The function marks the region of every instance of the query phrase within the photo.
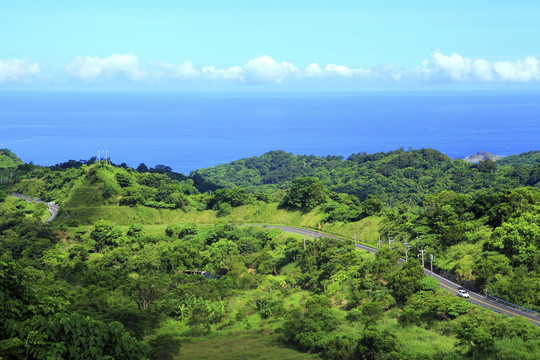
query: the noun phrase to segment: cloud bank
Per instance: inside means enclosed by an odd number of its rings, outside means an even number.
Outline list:
[[[33,81],[39,79],[40,73],[40,67],[38,63],[32,62],[27,58],[23,58],[19,59],[13,58],[15,59],[0,59],[0,83],[32,82]]]
[[[77,82],[98,82],[102,81],[168,83],[196,81],[201,82],[223,82],[243,84],[283,84],[301,81],[337,82],[344,81],[350,83],[370,81],[380,81],[400,83],[530,83],[540,80],[539,60],[531,56],[516,60],[492,61],[484,59],[471,59],[456,53],[446,55],[439,51],[435,51],[417,67],[402,69],[391,64],[368,68],[355,68],[340,64],[332,64],[320,65],[314,62],[302,68],[290,62],[276,60],[270,56],[264,55],[251,59],[244,64],[221,68],[211,65],[198,66],[189,61],[176,64],[159,61],[152,61],[143,67],[138,57],[130,53],[118,54],[102,57],[83,56],[77,57],[64,67],[64,77]],[[0,83],[28,82],[47,78],[38,64],[26,58],[0,60]],[[54,81],[54,76],[49,76],[47,81]]]
[[[540,80],[540,73],[537,59],[529,56],[521,60],[511,61],[499,61],[491,62],[484,59],[478,59],[474,60],[455,53],[448,56],[436,50],[429,59],[424,60],[422,66],[418,71],[419,77],[429,80],[435,80],[453,82],[528,82]]]
[[[77,57],[66,66],[65,70],[76,79],[87,81],[110,80],[120,79],[134,81],[144,80],[147,76],[146,71],[140,69],[138,58],[132,54],[114,54],[103,58],[86,56],[82,57]]]

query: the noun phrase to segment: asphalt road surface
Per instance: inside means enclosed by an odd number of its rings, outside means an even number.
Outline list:
[[[45,221],[48,222],[52,221],[55,217],[59,209],[59,207],[58,206],[53,204],[47,203],[39,199],[34,198],[30,197],[20,194],[12,194],[12,196],[23,199],[29,202],[43,203],[47,204],[48,208],[48,210],[51,214],[50,218]]]
[[[470,303],[478,305],[496,312],[510,316],[521,316],[532,322],[538,326],[540,326],[540,317],[532,313],[525,312],[520,310],[487,298],[484,296],[466,289],[470,296],[468,299],[464,298],[463,301],[469,301]],[[314,237],[318,238],[325,237],[337,239],[342,241],[345,239],[338,237],[311,230],[286,226],[264,225],[269,228],[277,228],[286,232],[295,233],[309,237]],[[425,269],[424,270],[427,276],[432,276],[439,282],[439,286],[457,295],[459,289],[463,289],[463,287],[434,273],[432,274],[429,270]],[[357,243],[355,247],[369,252],[373,254],[377,252],[377,249]],[[401,263],[405,261],[404,259],[400,259]]]
[[[496,312],[510,316],[521,316],[534,323],[540,327],[540,317],[532,313],[528,313],[501,303],[494,301],[474,292],[467,290],[470,296],[468,299],[463,300],[489,309]],[[296,233],[304,236],[318,238],[324,237],[337,239],[343,241],[344,239],[333,235],[325,234],[321,232],[305,229],[287,226],[269,225],[259,225],[269,228],[277,228],[285,232]],[[431,274],[430,270],[424,269],[427,276],[432,276],[439,281],[439,286],[453,293],[457,294],[462,287],[436,274]],[[59,209],[57,205],[46,203],[49,211],[51,216],[46,222],[52,221],[55,217]],[[45,202],[39,199],[33,198],[20,194],[11,194],[14,196],[30,202],[45,203]],[[377,252],[377,249],[357,243],[356,248],[367,251],[373,254]],[[406,260],[400,259],[401,263]]]

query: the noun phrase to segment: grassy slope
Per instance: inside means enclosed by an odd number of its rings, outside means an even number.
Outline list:
[[[317,355],[302,353],[293,349],[288,348],[278,341],[275,336],[254,334],[252,335],[224,336],[201,340],[182,344],[176,359],[209,360],[240,360],[261,359],[259,360],[284,359],[298,360],[309,359],[320,359]]]
[[[80,206],[76,207],[66,206],[58,216],[60,223],[72,224],[90,224],[101,219],[106,219],[118,225],[128,226],[135,223],[150,226],[164,227],[169,224],[183,224],[192,223],[201,224],[230,223],[234,225],[251,224],[285,225],[290,226],[316,229],[324,215],[316,209],[310,212],[306,213],[281,209],[274,203],[268,204],[262,203],[258,205],[250,205],[234,208],[231,214],[226,217],[218,217],[216,211],[212,210],[199,211],[193,210],[186,211],[179,210],[157,209],[141,206],[130,207],[114,205],[98,206]],[[374,216],[352,223],[344,223],[322,224],[322,232],[351,238],[356,234],[360,243],[375,245],[379,235],[378,226],[382,218]]]
[[[167,225],[173,223],[183,224],[192,222],[200,224],[211,224],[221,222],[237,224],[251,223],[266,224],[278,224],[302,227],[317,228],[324,215],[318,208],[310,212],[290,211],[278,208],[277,204],[261,203],[235,208],[228,217],[218,217],[216,211],[209,210],[203,211],[190,210],[188,211],[157,209],[141,206],[130,207],[114,205],[102,205],[107,202],[103,197],[103,188],[106,183],[117,184],[114,180],[115,169],[102,168],[92,176],[81,180],[75,187],[66,202],[60,215],[60,221],[69,222],[76,220],[82,223],[92,223],[99,219],[107,219],[119,225],[128,226],[134,223],[144,224],[151,233],[155,232],[162,233]],[[198,359],[316,359],[316,355],[302,353],[286,347],[278,341],[275,331],[280,325],[267,320],[262,320],[257,313],[243,321],[232,325],[222,330],[215,329],[206,337],[188,340],[185,336],[189,330],[184,322],[169,321],[161,327],[160,333],[174,333],[188,341],[183,343],[177,358]],[[399,327],[392,316],[388,315],[381,327],[388,327],[397,332],[405,350],[430,356],[439,351],[450,350],[454,345],[455,339],[440,335],[436,332],[418,328],[404,330]],[[358,242],[375,245],[379,235],[378,228],[382,218],[378,217],[370,217],[358,222],[346,223],[322,224],[322,231],[346,237],[358,236]],[[233,300],[232,308],[249,301],[250,294],[246,293]],[[344,323],[342,330],[348,333],[354,333],[360,330],[353,325]],[[289,302],[298,304],[297,293],[292,296]],[[334,309],[339,312],[343,310]]]
[[[116,194],[122,191],[115,179],[115,175],[120,172],[130,176],[124,169],[102,164],[97,164],[87,168],[84,175],[77,181],[69,195],[61,205],[61,209],[57,216],[56,223],[72,226],[89,225],[101,219],[109,220],[118,225],[127,226],[136,223],[148,226],[164,226],[174,223],[178,224],[195,223],[200,224],[231,223],[236,225],[247,224],[274,224],[316,229],[325,215],[317,208],[309,212],[291,211],[279,208],[276,203],[261,203],[234,208],[229,216],[219,218],[214,210],[198,211],[194,209],[182,210],[156,209],[139,205],[132,207],[117,205],[118,196],[108,197],[104,196],[106,188]],[[359,242],[375,244],[379,234],[377,228],[382,218],[376,217],[370,217],[359,222],[326,224],[322,223],[322,231],[331,234],[351,237],[357,234]],[[39,180],[22,182],[25,188],[43,185]]]
[[[239,322],[231,321],[238,309],[251,302],[252,291],[248,291],[229,300],[232,311],[223,322],[232,324],[227,326],[219,325],[223,328],[218,330],[217,325],[213,325],[211,331],[195,339],[184,321],[169,320],[162,324],[158,332],[162,334],[166,333],[180,337],[183,341],[177,359],[268,359],[318,359],[317,355],[302,353],[290,348],[279,342],[277,330],[281,327],[283,319],[275,320],[271,318],[263,320],[257,312]],[[383,319],[377,326],[381,329],[390,329],[397,337],[403,352],[431,358],[438,354],[452,352],[457,341],[454,336],[447,336],[436,330],[429,330],[417,326],[401,327],[395,318],[399,312],[394,310],[386,313]],[[347,334],[357,337],[361,336],[363,326],[356,323],[351,323],[345,320],[346,312],[338,308],[332,309],[341,320],[341,325],[333,334]],[[298,291],[291,294],[284,299],[285,307],[298,306],[307,292]]]

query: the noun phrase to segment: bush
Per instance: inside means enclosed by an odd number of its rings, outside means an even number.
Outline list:
[[[391,332],[387,329],[382,331],[374,327],[369,327],[365,332],[359,343],[358,350],[361,359],[394,359],[399,358],[399,354],[397,353],[398,347],[396,335]]]
[[[175,224],[170,224],[169,226],[168,224],[165,230],[165,234],[169,237],[173,237],[177,238],[179,233],[181,229],[179,225]]]
[[[421,288],[423,291],[427,291],[436,292],[439,286],[439,283],[435,278],[431,277],[424,277],[424,278],[420,280],[420,284]]]
[[[181,342],[180,340],[169,334],[162,334],[148,341],[151,348],[149,355],[150,360],[173,360],[178,353],[180,348]]]
[[[321,182],[316,178],[309,177],[305,178],[300,178],[293,180],[291,188],[290,187],[282,201],[282,206],[294,208],[310,210],[321,204],[326,203],[326,191]]]
[[[353,337],[349,335],[337,335],[330,340],[329,340],[323,352],[323,357],[327,359],[336,360],[350,360],[357,359],[360,357],[357,353],[357,346],[358,340]]]
[[[196,235],[198,231],[198,228],[196,224],[194,223],[188,223],[179,231],[178,236],[179,238],[183,238],[189,235]]]
[[[362,318],[362,312],[358,309],[354,308],[347,313],[346,318],[346,319],[352,323],[356,322],[360,322]]]
[[[401,324],[405,326],[414,325],[419,325],[420,323],[420,313],[418,312],[414,309],[410,307],[405,307],[401,312],[399,316],[398,320]]]
[[[217,217],[225,217],[231,214],[232,212],[232,206],[228,203],[222,203],[218,205]]]

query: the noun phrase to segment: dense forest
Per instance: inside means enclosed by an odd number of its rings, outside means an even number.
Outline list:
[[[242,159],[231,163],[195,171],[210,182],[226,187],[238,186],[271,193],[279,189],[286,189],[295,178],[312,176],[318,178],[329,190],[353,195],[362,200],[373,194],[388,204],[412,200],[416,203],[421,203],[426,195],[447,190],[463,193],[470,193],[479,189],[494,191],[521,186],[533,186],[540,181],[540,158],[537,151],[509,157],[498,162],[487,160],[474,164],[457,159],[452,159],[434,149],[408,150],[400,149],[392,152],[371,154],[361,153],[354,154],[345,159],[340,156],[328,156],[324,157],[296,155],[282,151],[269,152],[261,156]]]
[[[450,158],[432,149],[400,150],[387,153],[353,155],[348,158],[293,155],[278,151],[185,175],[164,166],[131,168],[98,161],[72,161],[47,168],[17,161],[0,166],[0,357],[8,359],[83,358],[146,359],[250,358],[331,359],[436,359],[493,358],[536,359],[540,349],[540,328],[521,317],[510,318],[473,305],[439,287],[435,278],[425,276],[417,256],[419,248],[434,256],[434,266],[506,300],[540,311],[540,163],[536,152],[525,153],[501,163],[488,160],[474,165]],[[321,227],[348,239],[354,234],[373,246],[379,237],[396,239],[393,247],[384,244],[375,255],[356,249],[352,240],[314,239],[267,228],[262,224],[277,224],[311,228]],[[50,225],[43,222],[49,217],[45,205],[15,198],[10,194],[19,193],[60,204],[60,211]],[[405,240],[419,243],[409,249],[409,262],[399,263]]]

